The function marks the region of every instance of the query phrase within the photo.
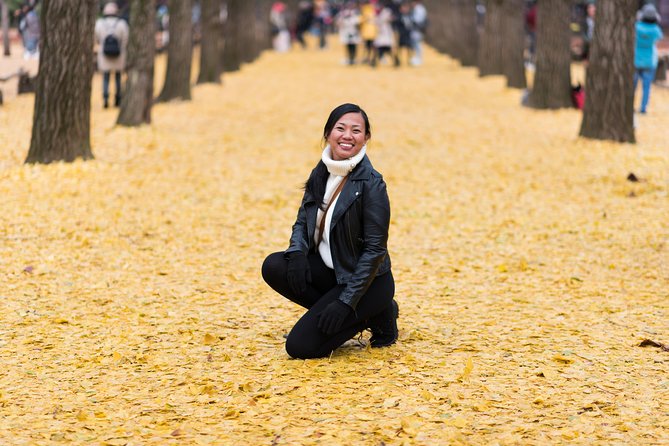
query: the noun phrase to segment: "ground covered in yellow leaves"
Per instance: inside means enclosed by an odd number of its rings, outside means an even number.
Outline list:
[[[43,166],[22,166],[29,144],[32,98],[18,96],[0,108],[0,306],[3,315],[0,330],[0,442],[4,444],[385,444],[667,444],[669,433],[669,352],[637,346],[644,338],[669,343],[669,91],[654,89],[650,114],[638,118],[636,146],[578,139],[579,111],[541,112],[520,108],[520,92],[506,89],[501,78],[478,79],[476,72],[430,51],[422,68],[346,67],[339,64],[343,49],[330,50],[264,54],[258,62],[226,77],[222,86],[197,86],[193,101],[155,106],[153,126],[136,129],[115,128],[116,111],[102,111],[97,77],[92,120],[95,161]],[[259,271],[264,255],[285,248],[301,194],[300,186],[320,155],[320,132],[330,108],[349,101],[361,104],[372,118],[373,140],[367,153],[387,180],[393,213],[390,243],[401,313],[399,342],[395,347],[373,351],[365,347],[367,334],[322,360],[289,360],[282,338],[302,312],[264,286]],[[642,181],[634,183],[625,179],[631,171]]]

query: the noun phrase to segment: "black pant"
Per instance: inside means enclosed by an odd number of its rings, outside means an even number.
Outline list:
[[[305,359],[327,357],[334,350],[363,330],[369,327],[369,320],[391,307],[395,287],[392,271],[375,278],[361,299],[355,311],[351,313],[344,322],[340,331],[330,336],[324,334],[317,327],[319,314],[329,303],[338,298],[345,286],[337,284],[334,271],[324,264],[319,254],[309,254],[308,259],[310,265],[312,281],[303,294],[297,295],[292,292],[287,280],[287,262],[282,251],[268,255],[262,266],[262,275],[267,284],[280,294],[308,310],[298,321],[289,333],[286,343],[286,351],[293,358]]]
[[[348,63],[352,66],[355,62],[357,50],[357,44],[347,44],[347,49]]]
[[[108,100],[110,89],[110,71],[104,71],[103,74],[103,98]],[[116,70],[115,75],[116,93],[116,97],[117,105],[120,100],[121,96],[121,72]]]

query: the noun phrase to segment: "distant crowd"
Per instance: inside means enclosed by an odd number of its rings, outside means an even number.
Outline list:
[[[377,0],[334,2],[324,0],[304,1],[299,2],[297,12],[288,11],[285,3],[278,1],[272,5],[270,16],[274,50],[281,52],[289,51],[293,40],[306,49],[305,34],[310,33],[317,37],[319,48],[327,47],[327,34],[337,33],[345,50],[344,64],[353,65],[361,63],[373,66],[383,63],[399,66],[403,64],[417,66],[423,63],[422,43],[428,24],[428,13],[421,0]]]

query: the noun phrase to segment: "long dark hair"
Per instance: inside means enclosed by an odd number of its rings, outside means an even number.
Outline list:
[[[334,127],[341,117],[349,113],[358,113],[362,116],[365,126],[365,137],[371,138],[371,128],[367,114],[361,107],[355,104],[345,103],[332,110],[326,122],[323,132],[323,143],[327,140]],[[324,211],[323,202],[327,180],[329,173],[326,166],[321,160],[314,169],[305,184],[305,191],[309,192],[319,204]]]

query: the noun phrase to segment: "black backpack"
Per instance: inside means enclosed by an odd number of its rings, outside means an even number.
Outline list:
[[[108,34],[105,38],[103,42],[102,50],[104,55],[111,58],[115,58],[121,55],[121,46],[120,42],[118,38],[112,34]]]

